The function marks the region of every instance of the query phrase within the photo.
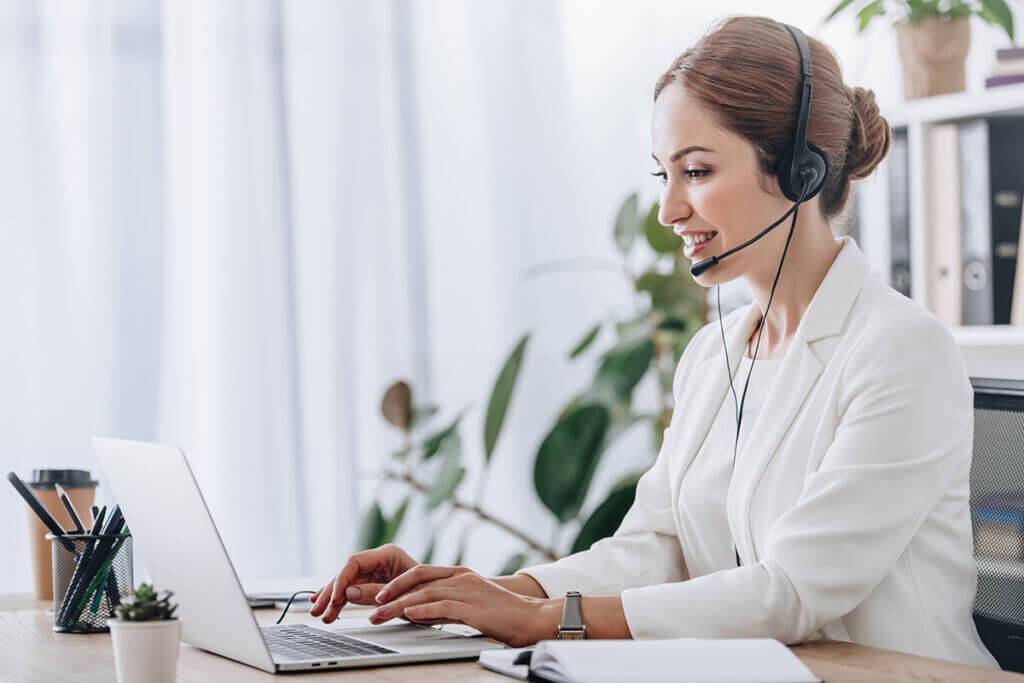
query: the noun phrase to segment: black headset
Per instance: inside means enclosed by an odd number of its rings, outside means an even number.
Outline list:
[[[777,174],[781,190],[786,197],[795,202],[806,201],[814,197],[823,187],[828,171],[828,165],[824,152],[806,140],[807,124],[809,116],[812,90],[811,61],[809,48],[806,37],[800,29],[788,24],[782,24],[789,30],[795,41],[800,55],[801,77],[800,92],[801,102],[792,150],[787,151],[780,160]]]
[[[736,437],[734,442],[733,471],[735,467],[742,416],[743,405],[767,316],[795,227],[799,205],[815,196],[821,190],[828,175],[828,165],[824,152],[806,140],[807,126],[810,110],[812,87],[810,50],[805,36],[801,30],[788,24],[783,24],[795,40],[799,54],[801,71],[800,92],[800,105],[793,146],[781,158],[776,172],[780,188],[784,195],[794,203],[783,217],[746,242],[719,255],[697,262],[691,266],[691,273],[696,277],[715,265],[727,256],[751,245],[779,225],[792,214],[792,222],[766,308],[760,322],[756,344],[741,398],[737,402],[722,319],[720,296],[720,288],[715,287],[718,292],[718,312],[726,363],[727,375],[736,408]],[[734,540],[734,552],[737,566],[743,566]]]

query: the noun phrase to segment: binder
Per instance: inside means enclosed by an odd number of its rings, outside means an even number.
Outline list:
[[[891,268],[890,281],[892,286],[907,297],[911,297],[910,238],[909,154],[907,132],[906,128],[898,128],[893,131],[890,152],[889,172],[890,194],[890,248]]]
[[[929,306],[938,319],[950,326],[962,325],[961,261],[960,180],[958,150],[958,129],[956,123],[936,124],[930,129],[928,183],[929,187],[930,267],[928,278]]]
[[[1010,324],[1012,296],[1017,265],[1017,257],[1024,192],[1024,117],[994,117],[989,119],[990,147],[992,270],[994,318],[995,324]]]
[[[963,121],[959,125],[959,146],[961,191],[962,307],[964,324],[994,325],[994,300],[993,295],[990,187],[989,168],[989,129],[987,119],[980,118]]]

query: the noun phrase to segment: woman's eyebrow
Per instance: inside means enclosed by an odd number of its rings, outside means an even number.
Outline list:
[[[673,163],[684,156],[692,152],[698,151],[709,152],[709,153],[714,151],[710,149],[699,145],[694,145],[675,151],[670,157],[669,162]],[[652,152],[652,158],[657,162],[658,160],[656,156]]]

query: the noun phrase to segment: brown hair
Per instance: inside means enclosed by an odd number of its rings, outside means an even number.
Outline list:
[[[720,126],[753,144],[762,173],[774,176],[781,156],[792,146],[799,106],[800,63],[795,41],[783,24],[767,17],[739,16],[726,18],[695,45],[677,57],[655,85],[654,100],[668,84],[677,82],[714,114]],[[825,153],[829,166],[828,177],[820,193],[822,212],[826,220],[838,214],[846,206],[852,180],[868,177],[890,148],[891,132],[888,121],[880,115],[873,91],[845,86],[836,57],[824,43],[809,36],[813,84],[807,139]]]

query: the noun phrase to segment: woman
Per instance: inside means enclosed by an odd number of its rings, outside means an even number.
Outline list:
[[[314,598],[313,615],[333,622],[344,603],[379,604],[373,622],[402,617],[421,622],[461,621],[514,646],[556,636],[567,591],[581,591],[583,620],[588,638],[771,637],[790,644],[821,636],[990,667],[996,664],[979,639],[971,618],[976,582],[968,501],[973,422],[971,386],[951,334],[927,311],[874,278],[855,241],[834,237],[828,224],[849,199],[851,181],[868,176],[889,150],[890,130],[870,91],[844,86],[835,58],[824,44],[809,38],[813,83],[807,138],[828,160],[828,172],[819,193],[798,207],[790,230],[775,230],[695,277],[705,287],[744,277],[755,301],[698,331],[682,356],[674,381],[675,411],[656,462],[638,483],[636,500],[614,536],[554,563],[524,569],[512,577],[484,578],[465,568],[420,565],[393,544],[357,554]],[[781,24],[766,18],[731,17],[678,58],[656,84],[652,124],[653,157],[664,185],[659,220],[684,238],[686,256],[697,263],[745,243],[795,206],[781,191],[775,170],[793,142],[802,73],[793,35]],[[729,400],[732,381],[746,387],[741,398]]]

